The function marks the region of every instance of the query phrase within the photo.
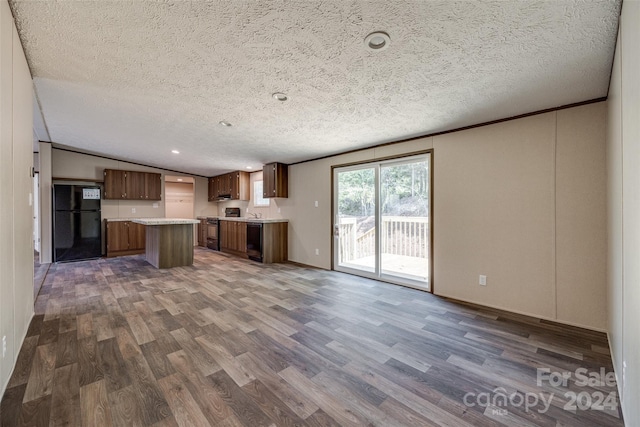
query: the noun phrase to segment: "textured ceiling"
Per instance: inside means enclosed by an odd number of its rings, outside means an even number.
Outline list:
[[[432,133],[606,96],[617,30],[620,1],[429,1],[425,0],[239,1],[11,1],[11,5],[34,79],[36,92],[51,141],[65,146],[147,164],[208,176],[272,161],[289,163],[419,135]],[[387,31],[392,41],[387,49],[375,51],[365,48],[364,38],[373,31]],[[290,100],[281,103],[270,96],[275,92],[286,92]],[[232,128],[218,125],[221,119],[233,124]]]

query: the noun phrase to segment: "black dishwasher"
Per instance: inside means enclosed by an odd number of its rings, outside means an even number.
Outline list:
[[[247,252],[248,258],[255,261],[262,262],[262,236],[263,236],[261,223],[256,223],[248,222],[247,225]]]

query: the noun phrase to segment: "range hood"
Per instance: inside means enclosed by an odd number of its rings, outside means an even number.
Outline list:
[[[219,201],[224,200],[231,200],[231,195],[229,194],[221,194],[215,199]]]

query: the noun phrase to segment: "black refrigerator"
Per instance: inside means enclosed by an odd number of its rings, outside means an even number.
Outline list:
[[[63,262],[89,259],[102,257],[101,209],[101,190],[99,186],[68,185],[54,184],[53,189],[53,234],[54,262]]]

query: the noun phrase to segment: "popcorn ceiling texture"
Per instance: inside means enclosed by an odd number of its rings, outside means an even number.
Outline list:
[[[277,160],[288,163],[423,134],[431,133],[606,96],[617,29],[620,1],[428,1],[424,0],[318,1],[31,1],[11,0],[11,4],[34,79],[35,88],[52,141],[70,147],[157,166],[209,176]],[[391,36],[390,48],[378,52],[365,49],[364,39],[370,32],[384,30]],[[275,101],[270,94],[283,91],[290,97],[288,102]],[[234,124],[228,128],[218,125],[220,119]],[[180,149],[180,156],[170,154],[171,149]]]

